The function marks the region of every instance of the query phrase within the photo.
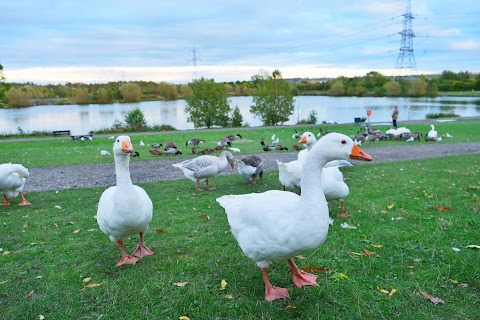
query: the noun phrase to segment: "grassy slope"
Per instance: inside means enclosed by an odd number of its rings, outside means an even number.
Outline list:
[[[480,206],[478,200],[480,177],[480,163],[477,155],[380,164],[373,163],[348,168],[343,172],[352,192],[345,202],[351,218],[336,220],[325,243],[317,251],[305,253],[305,260],[297,259],[298,265],[332,269],[333,273],[319,273],[319,287],[296,288],[289,279],[286,262],[276,262],[271,269],[271,279],[274,284],[288,288],[292,298],[268,303],[263,300],[263,285],[259,269],[242,254],[230,232],[225,214],[214,199],[224,194],[246,193],[280,188],[276,171],[267,173],[265,182],[256,187],[247,186],[239,176],[218,177],[212,181],[217,191],[196,193],[190,180],[166,181],[142,185],[154,201],[154,217],[144,241],[157,254],[143,259],[135,266],[114,267],[120,256],[117,247],[100,232],[94,218],[99,197],[104,188],[31,193],[27,197],[33,204],[29,207],[0,207],[0,217],[2,224],[0,294],[3,319],[38,319],[40,314],[49,319],[130,319],[138,318],[177,319],[182,315],[198,319],[478,319],[480,298],[479,251],[464,248],[471,244],[479,245]],[[436,306],[419,295],[421,289],[444,300],[445,304]],[[398,289],[391,299],[377,289]],[[356,226],[356,230],[340,228],[341,221]],[[133,251],[137,238],[126,242],[127,250]],[[331,203],[332,216],[339,211],[339,203]],[[367,249],[376,253],[369,257],[357,254]],[[222,278],[229,283],[223,292],[220,285]],[[341,273],[347,275],[348,279],[334,280]],[[183,281],[189,282],[183,288],[174,284]],[[85,288],[86,284],[101,284],[92,288]],[[93,279],[87,283],[81,281],[88,277]],[[453,251],[452,247],[461,248],[460,252]]]

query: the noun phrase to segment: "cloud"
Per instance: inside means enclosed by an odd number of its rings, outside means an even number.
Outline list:
[[[463,51],[469,51],[476,50],[480,48],[480,42],[472,40],[464,40],[466,41],[451,42],[449,45],[450,48],[454,50]]]

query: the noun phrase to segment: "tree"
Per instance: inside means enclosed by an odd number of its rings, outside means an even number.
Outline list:
[[[265,125],[275,125],[287,121],[294,110],[293,95],[292,96],[290,85],[284,80],[282,78],[280,71],[274,70],[271,76],[266,77],[258,75],[253,76],[252,80],[258,88],[253,96],[254,105],[250,107],[250,112],[262,120]]]
[[[120,87],[120,91],[124,102],[138,102],[141,100],[142,94],[141,89],[139,85],[135,83],[125,83]]]
[[[193,94],[191,97],[186,97],[187,106],[185,111],[189,114],[188,121],[194,124],[195,128],[202,127],[210,128],[213,126],[220,126],[224,127],[228,125],[229,113],[231,109],[228,103],[228,97],[224,85],[215,83],[213,79],[206,79],[202,78],[189,84],[192,90]]]
[[[178,99],[179,95],[178,94],[177,88],[175,85],[163,82],[158,85],[158,90],[160,95],[162,96],[167,100],[174,100]]]
[[[90,103],[90,99],[89,95],[88,90],[87,88],[80,87],[75,90],[75,96],[74,98],[76,103],[82,105],[88,104]]]
[[[7,105],[8,105],[15,108],[21,107],[25,107],[31,105],[31,103],[27,93],[24,91],[20,89],[15,88],[11,88],[6,94]]]
[[[3,73],[3,65],[0,64],[0,106],[6,99],[6,93],[11,87],[11,85],[10,84],[6,82],[6,78]]]
[[[231,127],[241,127],[243,124],[243,117],[238,106],[236,106],[233,110],[231,120]]]
[[[106,104],[111,103],[111,99],[106,89],[102,87],[98,89],[96,93],[97,99],[97,103],[102,104]]]
[[[125,122],[129,128],[136,130],[142,129],[142,128],[146,127],[147,122],[146,121],[143,112],[138,108],[135,109],[129,112],[125,118]]]
[[[383,87],[387,96],[400,96],[401,94],[401,87],[399,83],[395,81],[392,80],[384,84]]]

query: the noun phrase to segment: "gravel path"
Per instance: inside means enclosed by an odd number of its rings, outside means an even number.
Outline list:
[[[35,168],[29,168],[30,176],[25,185],[24,192],[58,190],[69,188],[86,188],[104,186],[111,186],[115,184],[115,177],[113,158],[110,164],[96,164]],[[385,162],[440,157],[465,154],[480,154],[480,141],[471,143],[441,144],[434,143],[421,145],[407,144],[403,146],[387,147],[371,147],[363,149],[373,157],[373,162]],[[172,158],[160,158],[162,159],[145,161],[132,159],[130,163],[130,170],[133,183],[153,182],[161,180],[172,180],[185,178],[179,169],[172,167],[172,164],[180,162],[184,159]],[[257,154],[264,160],[266,170],[277,170],[276,159],[285,162],[296,160],[297,152],[277,152]],[[230,168],[221,174],[236,174],[237,171]],[[356,164],[362,164],[362,161],[351,161]],[[234,156],[241,158],[243,154]]]

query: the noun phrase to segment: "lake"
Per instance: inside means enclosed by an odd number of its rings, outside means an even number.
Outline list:
[[[186,102],[182,100],[174,101],[152,101],[135,103],[100,105],[95,104],[87,105],[55,105],[35,106],[18,109],[0,109],[0,134],[18,133],[20,128],[23,132],[65,130],[71,130],[72,134],[82,134],[111,127],[116,120],[124,122],[125,116],[137,107],[143,112],[148,125],[170,125],[180,130],[190,129],[194,128],[192,123],[187,122],[188,117],[185,111]],[[295,110],[288,122],[284,123],[288,125],[295,124],[297,120],[307,118],[311,110],[316,110],[318,122],[352,123],[355,117],[367,117],[367,110],[371,110],[370,122],[391,122],[391,114],[393,106],[397,105],[399,109],[399,117],[398,122],[400,126],[403,120],[421,120],[426,119],[426,114],[443,112],[444,113],[454,112],[462,117],[480,116],[479,98],[471,97],[402,98],[368,97],[338,97],[316,96],[300,96],[295,98]],[[249,113],[249,109],[252,104],[252,97],[230,97],[229,101],[232,108],[239,107],[245,121],[251,126],[261,126],[262,122]]]

